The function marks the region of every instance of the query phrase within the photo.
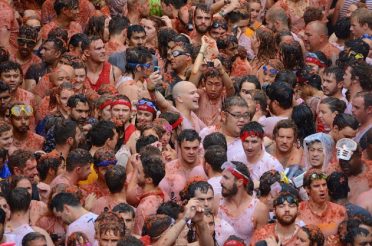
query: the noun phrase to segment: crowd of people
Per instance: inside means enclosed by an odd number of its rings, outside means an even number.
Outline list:
[[[325,245],[372,246],[372,1],[354,0],[0,0],[0,246],[36,246],[55,245],[80,246],[143,245],[166,246],[176,245],[225,246],[321,246]]]

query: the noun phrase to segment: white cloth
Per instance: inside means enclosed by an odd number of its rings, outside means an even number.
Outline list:
[[[4,236],[5,235],[7,242],[15,242],[16,246],[22,246],[22,240],[24,236],[31,232],[35,232],[29,224],[24,224],[14,229],[15,230],[5,232]]]
[[[92,245],[94,245],[95,241],[95,230],[94,225],[96,218],[97,220],[98,215],[94,214],[95,213],[88,212],[70,224],[67,229],[66,236],[66,240],[72,233],[77,232],[81,232],[85,234]]]
[[[214,193],[215,197],[217,195],[221,195],[222,188],[220,183],[222,176],[216,176],[218,177],[213,177],[209,179],[208,178],[208,182],[213,188]]]

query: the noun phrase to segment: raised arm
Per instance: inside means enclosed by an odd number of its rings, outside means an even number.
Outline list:
[[[199,88],[198,87],[201,77],[202,74],[200,70],[201,65],[204,63],[205,53],[207,51],[208,45],[208,37],[204,35],[201,40],[202,41],[200,49],[198,54],[195,60],[194,64],[192,68],[191,74],[189,80],[190,82],[194,83],[197,88]]]

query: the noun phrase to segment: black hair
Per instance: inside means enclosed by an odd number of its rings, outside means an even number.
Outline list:
[[[127,34],[127,38],[130,39],[132,37],[133,33],[140,33],[142,32],[146,34],[144,27],[140,25],[136,24],[128,26]]]
[[[121,192],[125,184],[126,180],[126,176],[125,167],[124,167],[120,165],[115,165],[114,167],[106,171],[105,176],[105,181],[110,193],[117,193]]]
[[[205,150],[212,146],[216,146],[217,145],[221,147],[226,151],[227,151],[227,143],[225,135],[219,132],[214,132],[209,134],[204,138],[202,143]]]
[[[87,137],[90,141],[91,144],[95,146],[100,147],[104,146],[104,145],[108,139],[112,139],[114,136],[114,131],[116,127],[114,123],[110,121],[106,121],[102,120],[103,121],[100,121],[92,127],[89,131],[87,135]]]
[[[29,208],[31,201],[31,196],[27,190],[28,189],[18,187],[11,190],[10,191],[7,198],[7,202],[9,206],[12,213],[17,212],[25,212],[29,210]]]
[[[297,41],[290,42],[292,43],[283,42],[279,45],[279,49],[281,54],[281,60],[283,63],[285,69],[290,70],[296,70],[303,69],[305,65],[304,60],[304,58],[301,46]]]
[[[366,60],[367,56],[368,58],[369,49],[369,45],[361,39],[359,38],[360,39],[349,40],[345,41],[345,50],[347,50],[347,46],[350,50],[350,51],[354,51],[355,53],[359,53],[363,55],[363,60]]]
[[[246,131],[251,132],[251,131],[258,135],[263,136],[264,136],[264,131],[263,126],[259,123],[255,121],[253,121],[244,125],[241,130],[240,133],[241,134]]]
[[[196,140],[200,142],[201,140],[200,136],[199,135],[195,130],[191,129],[183,129],[179,135],[178,134],[177,140],[178,144],[180,144],[185,141],[189,141],[192,142]]]
[[[5,224],[6,216],[6,215],[5,211],[1,208],[0,209],[0,224],[3,225]]]
[[[245,175],[248,179],[248,183],[246,187],[245,187],[248,194],[252,195],[253,194],[254,186],[253,181],[250,175],[250,173],[247,166],[243,163],[238,161],[232,161],[232,162],[235,166],[236,170],[240,172],[241,174]]]
[[[226,149],[219,145],[212,145],[205,149],[204,156],[206,163],[207,163],[212,167],[213,171],[218,172],[222,172],[221,165],[227,161],[227,154]]]
[[[38,161],[37,165],[37,169],[39,174],[40,180],[43,181],[47,178],[49,170],[52,169],[57,174],[58,169],[61,164],[61,159],[53,158],[46,158],[39,161]]]
[[[249,82],[247,83],[251,83],[255,85],[256,89],[261,89],[261,85],[257,77],[258,76],[252,75],[246,75],[248,76],[243,76],[234,78],[234,85],[236,93],[236,95],[239,95],[240,92],[244,83]]]
[[[76,94],[70,97],[69,98],[67,104],[67,106],[71,108],[71,109],[76,107],[78,103],[88,104],[89,107],[89,102],[87,97],[85,96],[87,95],[81,94]]]
[[[295,88],[294,87],[297,81],[296,73],[295,75],[294,71],[289,70],[285,70],[283,71],[278,71],[280,72],[276,75],[274,83],[275,82],[280,82],[287,83],[291,88]]]
[[[339,83],[343,81],[344,70],[339,67],[335,66],[331,67],[329,67],[324,70],[323,74],[328,75],[333,74],[335,76],[336,82],[337,83]]]
[[[136,145],[136,152],[139,153],[140,153],[142,149],[148,145],[149,145],[158,141],[160,140],[156,137],[152,135],[148,135],[150,136],[142,136],[137,140]]]
[[[345,111],[346,107],[346,103],[344,101],[334,97],[326,97],[320,101],[320,104],[327,104],[332,113],[333,112],[337,111],[339,113],[343,113]]]
[[[2,93],[8,91],[10,94],[10,86],[6,83],[5,82],[0,80],[0,93]]]
[[[112,35],[116,35],[123,31],[123,30],[128,28],[129,24],[129,21],[127,17],[121,16],[115,16],[110,20],[108,29],[109,29],[110,36]]]
[[[12,61],[6,61],[1,63],[0,64],[0,75],[5,72],[8,72],[12,70],[19,71],[21,75],[23,74],[22,71],[21,65],[19,63]]]
[[[54,132],[54,136],[55,142],[57,145],[61,145],[65,144],[68,138],[75,138],[77,126],[77,124],[75,121],[71,120],[64,120],[63,122],[59,122],[61,123],[55,125]]]
[[[69,45],[72,45],[74,47],[85,47],[89,46],[90,41],[88,36],[84,33],[78,33],[73,35],[72,35],[69,41]]]
[[[68,172],[72,172],[76,167],[80,167],[88,165],[93,162],[93,159],[89,151],[88,151],[84,149],[79,148],[75,149],[70,152],[69,153],[66,160],[66,171]]]
[[[363,61],[356,61],[349,64],[349,67],[351,67],[351,73],[352,77],[350,78],[358,80],[360,85],[364,91],[371,91],[372,89],[372,66]]]
[[[350,37],[351,33],[350,29],[351,25],[351,23],[350,18],[344,17],[339,19],[338,19],[334,27],[334,32],[337,38],[342,39],[347,39]]]
[[[305,26],[309,23],[313,21],[321,21],[323,17],[322,9],[320,8],[311,7],[307,7],[304,12],[303,17],[305,24]]]
[[[142,164],[145,177],[151,178],[154,186],[158,186],[158,185],[165,175],[164,163],[163,162],[160,158],[156,157],[148,157],[150,158],[145,158],[142,160]]]
[[[336,115],[333,122],[333,126],[337,126],[340,131],[346,127],[349,127],[353,129],[353,130],[357,130],[359,126],[359,122],[357,120],[353,115],[344,113],[340,113]]]
[[[268,196],[271,190],[271,185],[272,185],[276,182],[280,182],[281,177],[279,172],[275,170],[269,170],[271,171],[267,171],[261,175],[259,185],[259,195],[262,196]]]
[[[145,47],[137,46],[135,47],[131,47],[126,50],[126,59],[127,63],[126,65],[126,69],[131,72],[134,73],[136,70],[137,65],[145,64],[146,63],[150,60],[152,61],[152,55],[150,51]]]
[[[290,86],[289,84],[282,82],[274,82],[267,88],[266,93],[269,99],[273,101],[274,100],[276,100],[280,106],[284,109],[288,109],[292,107],[293,103],[293,97],[294,91]]]
[[[164,27],[159,29],[157,36],[158,39],[159,53],[162,58],[165,59],[167,58],[168,47],[168,43],[178,34],[174,29],[166,27]]]
[[[104,30],[106,17],[103,15],[101,16],[92,16],[90,17],[88,22],[84,31],[84,33],[90,37],[95,36],[95,37],[99,37],[99,39],[104,40]],[[90,40],[93,41],[95,40]]]
[[[179,9],[186,4],[186,1],[184,0],[162,0],[163,3],[167,5],[171,5],[175,7],[175,9]]]
[[[329,193],[330,196],[333,201],[341,199],[347,198],[348,194],[350,190],[348,183],[348,176],[342,172],[332,172],[327,178],[327,185]]]
[[[118,241],[116,245],[119,246],[144,246],[144,243],[142,241],[131,235],[126,235],[126,236]]]
[[[183,212],[183,207],[173,201],[167,201],[169,202],[162,203],[158,208],[156,214],[164,214],[169,216],[175,220],[177,220],[179,215],[179,214]]]
[[[61,13],[64,8],[72,9],[79,6],[79,4],[78,0],[56,0],[53,6],[55,11],[58,17]]]
[[[354,227],[347,231],[346,237],[345,235],[345,240],[346,244],[344,245],[354,245],[355,238],[360,235],[367,237],[369,234],[369,233],[368,229],[360,227]]]
[[[59,193],[52,198],[50,205],[51,210],[53,211],[54,209],[58,212],[63,212],[64,210],[64,205],[67,205],[73,207],[81,207],[81,205],[80,201],[77,197],[77,196],[72,193],[62,192],[60,193]]]
[[[29,246],[32,241],[37,240],[42,240],[46,241],[46,239],[44,235],[38,232],[30,232],[28,233],[23,237],[22,242],[22,246]]]
[[[297,127],[298,131],[298,140],[302,143],[304,139],[308,136],[313,134],[316,133],[316,129],[314,121],[314,116],[310,108],[304,103],[303,103],[293,107],[291,118],[295,123]]]
[[[38,36],[38,33],[36,29],[32,27],[26,25],[22,25],[19,29],[19,35],[17,36],[22,37],[27,37],[25,38],[36,40]]]
[[[67,30],[61,27],[56,27],[52,29],[48,32],[47,38],[58,38],[62,40],[63,40],[66,44],[68,40],[68,34]]]
[[[135,211],[133,207],[126,203],[121,203],[117,204],[117,205],[113,207],[112,211],[115,212],[120,213],[118,214],[123,213],[130,213],[132,214],[132,218],[136,217],[135,216]]]

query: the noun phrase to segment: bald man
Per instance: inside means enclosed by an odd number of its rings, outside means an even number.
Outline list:
[[[324,53],[327,57],[329,59],[334,63],[336,59],[337,59],[339,54],[339,50],[334,46],[328,42],[328,29],[326,25],[322,22],[320,21],[315,21],[308,23],[305,28],[304,42],[306,50],[311,52],[320,51]]]

